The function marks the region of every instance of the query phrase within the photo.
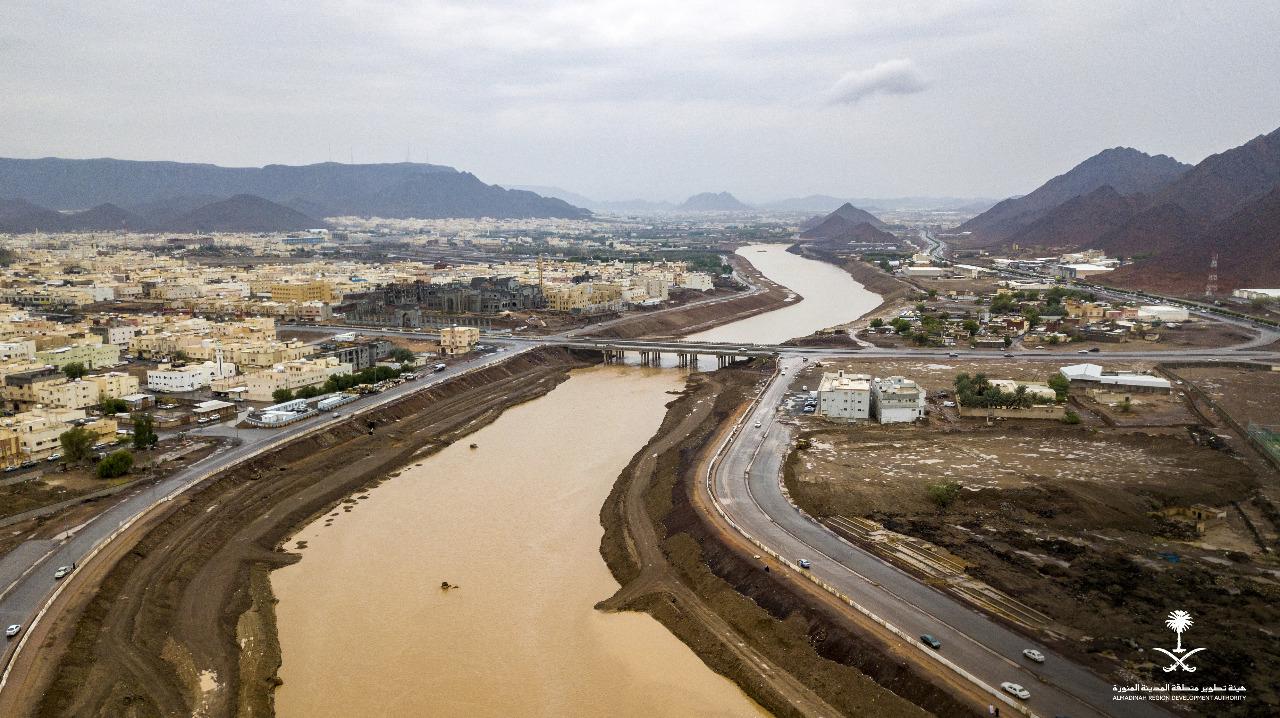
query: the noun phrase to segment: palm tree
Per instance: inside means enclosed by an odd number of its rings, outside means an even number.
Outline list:
[[[1180,653],[1186,650],[1181,647],[1181,633],[1188,629],[1193,623],[1191,616],[1188,612],[1181,610],[1176,610],[1169,613],[1168,619],[1165,621],[1167,627],[1175,632],[1177,637],[1177,644],[1174,650],[1175,653]]]

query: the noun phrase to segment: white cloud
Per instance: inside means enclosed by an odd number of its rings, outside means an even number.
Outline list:
[[[927,86],[926,80],[910,59],[895,59],[878,63],[869,69],[855,70],[847,73],[834,83],[825,93],[825,101],[829,104],[855,104],[866,98],[877,94],[896,95],[914,94],[923,91]]]

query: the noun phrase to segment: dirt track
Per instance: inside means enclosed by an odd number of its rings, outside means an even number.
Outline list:
[[[685,396],[673,403],[659,432],[624,471],[600,514],[606,530],[601,551],[622,588],[599,607],[608,610],[641,610],[652,614],[697,652],[712,668],[734,679],[747,693],[777,715],[872,715],[877,716],[970,715],[969,708],[915,673],[873,637],[858,636],[843,612],[808,594],[808,582],[789,581],[776,563],[767,574],[761,561],[741,553],[695,506],[695,481],[715,436],[743,406],[760,372],[744,369],[729,369],[693,376]]]
[[[367,433],[363,416],[324,434],[295,443],[230,472],[200,490],[182,498],[139,533],[131,550],[127,541],[112,546],[123,557],[102,576],[101,588],[85,606],[70,606],[62,624],[54,623],[35,652],[35,670],[26,673],[14,694],[44,697],[27,713],[42,716],[263,716],[271,714],[271,694],[279,661],[267,570],[298,558],[277,548],[290,533],[361,487],[383,479],[389,472],[462,436],[496,417],[505,407],[543,395],[567,377],[568,370],[585,363],[564,351],[540,350],[427,391],[376,412],[373,434]]]

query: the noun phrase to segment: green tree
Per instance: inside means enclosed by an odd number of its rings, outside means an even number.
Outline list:
[[[891,321],[891,325],[898,334],[905,334],[910,331],[912,325],[910,321],[902,317],[898,317]]]
[[[154,429],[154,420],[150,414],[141,413],[133,415],[133,430],[132,443],[135,449],[144,450],[153,447],[158,444],[159,438]]]
[[[1078,413],[1068,408],[1063,415],[1062,422],[1066,424],[1073,425],[1081,423],[1081,418]]]
[[[884,322],[882,318],[877,317],[871,320],[870,325],[871,328],[878,329],[884,326]]]
[[[976,321],[972,319],[965,319],[962,324],[963,329],[971,336],[975,335],[980,329],[980,324]]]
[[[272,400],[277,403],[281,403],[289,401],[293,398],[293,392],[286,388],[281,388],[273,391],[272,396]]]
[[[1023,307],[1022,315],[1027,321],[1029,327],[1035,327],[1040,321],[1040,313],[1035,307],[1031,306]]]
[[[1003,338],[1003,343],[1005,348],[1009,348],[1012,344],[1012,340],[1008,335]]]
[[[390,358],[399,363],[409,366],[415,363],[416,358],[414,353],[408,349],[403,347],[395,347],[390,354]]]
[[[81,378],[86,375],[88,371],[84,364],[80,362],[71,362],[66,364],[62,367],[62,371],[68,378],[73,380]]]
[[[76,426],[58,435],[64,460],[70,463],[78,463],[88,458],[96,437],[95,434],[80,426]]]
[[[1070,381],[1060,373],[1055,372],[1048,379],[1048,386],[1054,390],[1056,394],[1056,398],[1058,402],[1065,401],[1068,395],[1070,386]]]
[[[958,482],[954,480],[929,484],[926,489],[929,498],[937,508],[940,513],[943,512],[953,504],[959,497],[962,490],[962,485]]]
[[[892,268],[888,260],[883,258],[879,260],[879,265],[880,269],[886,272],[891,272]]]
[[[114,414],[128,412],[128,404],[123,399],[108,397],[104,397],[99,404],[99,408],[103,414]]]
[[[932,298],[936,298],[937,294],[937,290],[932,288],[930,288],[927,292],[928,297],[932,299]]]
[[[134,458],[128,450],[118,450],[109,454],[99,461],[96,468],[96,475],[100,478],[105,479],[118,477],[128,473],[134,464]]]

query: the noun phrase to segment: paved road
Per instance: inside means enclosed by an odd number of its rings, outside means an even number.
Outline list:
[[[798,356],[784,356],[779,363],[789,371],[768,384],[758,405],[728,449],[713,478],[714,491],[726,513],[744,530],[788,560],[810,559],[815,576],[833,585],[871,612],[912,636],[928,633],[942,641],[941,654],[993,688],[1006,681],[1022,684],[1033,694],[1027,706],[1039,715],[1089,715],[1166,716],[1165,712],[1146,703],[1112,703],[1111,684],[1043,645],[1028,639],[948,595],[922,584],[919,580],[846,541],[794,508],[779,486],[781,463],[788,451],[791,433],[778,409],[791,382],[803,362]],[[1022,649],[1034,647],[1046,654],[1044,665],[1036,665],[1020,657]]]
[[[80,562],[101,541],[126,522],[172,496],[188,489],[206,477],[226,469],[262,451],[345,421],[350,415],[375,408],[473,369],[502,361],[532,348],[529,344],[455,363],[443,371],[426,375],[378,394],[365,396],[340,408],[342,419],[323,414],[278,430],[235,430],[228,427],[210,427],[192,432],[240,436],[242,444],[218,448],[213,454],[174,475],[133,491],[112,507],[59,540],[26,542],[0,562],[0,625],[20,624],[27,626],[49,597],[56,585],[53,574],[57,567]],[[0,668],[8,665],[17,642],[11,639],[5,646]]]

